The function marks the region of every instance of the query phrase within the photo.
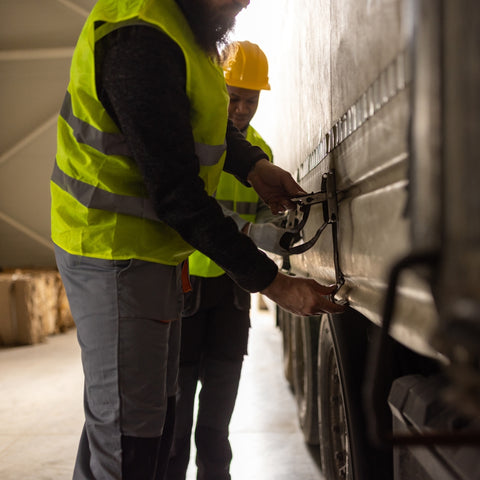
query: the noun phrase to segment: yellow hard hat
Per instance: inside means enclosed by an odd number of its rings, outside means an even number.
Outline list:
[[[264,53],[257,44],[246,41],[236,41],[228,45],[224,51],[222,57],[222,66],[226,82],[230,86],[255,90],[270,90],[270,86],[268,80],[268,62]]]

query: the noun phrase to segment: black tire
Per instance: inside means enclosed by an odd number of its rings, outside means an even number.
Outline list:
[[[293,390],[293,366],[292,351],[291,328],[292,321],[289,313],[277,306],[277,320],[282,334],[283,356],[283,367],[284,375],[291,389]]]
[[[320,317],[304,317],[292,316],[292,334],[293,343],[292,347],[293,359],[293,371],[294,391],[296,399],[299,423],[306,443],[310,445],[318,445],[319,441],[317,399],[317,364],[318,334],[320,321]]]
[[[320,442],[320,452],[323,472],[327,480],[387,480],[392,478],[392,451],[375,450],[367,437],[364,412],[362,406],[362,393],[366,352],[371,324],[364,317],[351,310],[340,316],[324,316],[320,325],[318,359],[318,407]]]

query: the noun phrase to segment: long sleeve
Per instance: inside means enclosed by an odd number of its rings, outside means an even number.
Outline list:
[[[198,175],[199,170],[190,121],[190,105],[185,89],[185,62],[182,51],[171,39],[158,30],[147,26],[130,26],[112,32],[99,42],[96,54],[97,88],[99,98],[124,135],[134,159],[142,172],[149,195],[159,219],[173,228],[191,245],[214,260],[242,287],[251,292],[262,290],[272,282],[277,272],[277,267],[266,255],[259,251],[248,237],[238,232],[234,222],[224,216],[218,203],[205,192],[203,182]],[[234,127],[230,126],[227,136],[227,167],[229,171],[245,182],[249,170],[255,161],[265,156],[262,151],[237,137]]]

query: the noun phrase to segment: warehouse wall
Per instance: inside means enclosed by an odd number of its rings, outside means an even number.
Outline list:
[[[49,178],[52,170],[56,147],[56,120],[67,85],[70,60],[77,38],[88,12],[95,2],[90,0],[0,0],[0,103],[1,107],[0,124],[0,268],[55,267],[52,244],[50,240],[50,211]]]

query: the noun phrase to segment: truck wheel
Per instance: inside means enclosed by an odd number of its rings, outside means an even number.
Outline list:
[[[364,374],[365,356],[368,339],[368,320],[351,310],[340,316],[323,315],[319,335],[318,366],[318,407],[321,461],[324,475],[330,480],[388,480],[391,476],[391,452],[379,451],[371,447],[367,437],[362,404],[362,387]]]
[[[282,333],[283,357],[283,367],[284,375],[291,389],[293,389],[293,365],[292,352],[291,329],[292,322],[291,315],[277,306],[277,317],[279,326]]]
[[[296,399],[299,422],[301,428],[304,436],[305,442],[311,445],[318,445],[319,440],[318,425],[317,396],[317,381],[316,377],[317,365],[318,334],[320,321],[319,317],[304,317],[292,316],[293,360],[293,369],[294,391]]]

